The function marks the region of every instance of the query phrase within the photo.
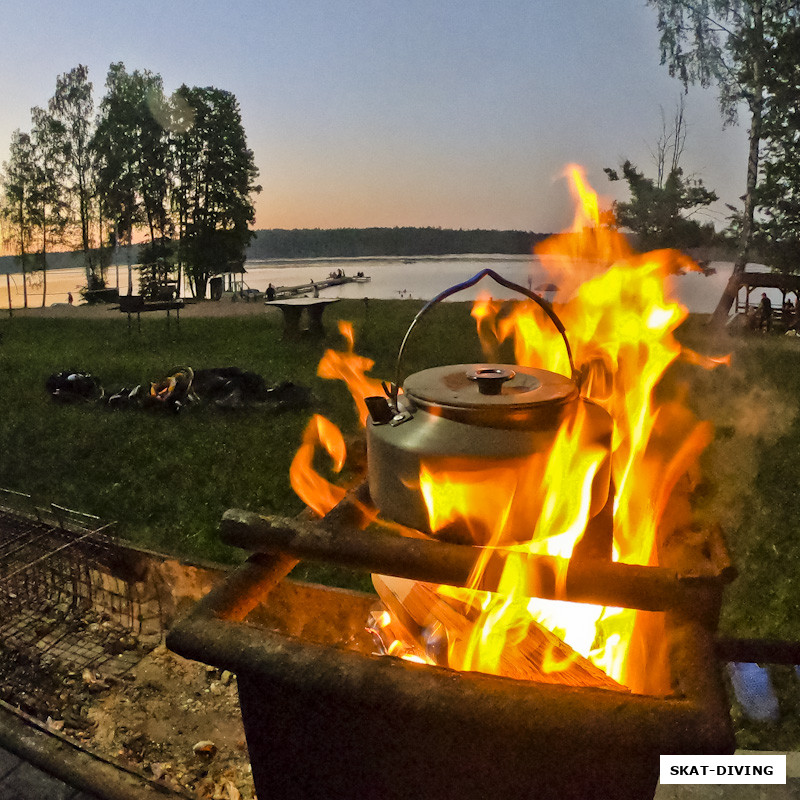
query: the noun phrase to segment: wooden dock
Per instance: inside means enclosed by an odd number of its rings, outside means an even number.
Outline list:
[[[286,299],[311,294],[318,292],[331,287],[351,283],[366,283],[372,280],[370,276],[359,275],[361,276],[340,276],[328,278],[319,281],[293,286],[280,286],[275,288],[275,299]]]

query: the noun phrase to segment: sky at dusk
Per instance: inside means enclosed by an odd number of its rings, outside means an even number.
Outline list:
[[[557,231],[570,225],[572,201],[563,175],[567,163],[579,163],[601,196],[624,197],[621,185],[609,183],[602,169],[628,158],[652,174],[652,149],[661,132],[660,106],[670,116],[683,88],[660,63],[655,11],[639,0],[315,0],[179,0],[111,2],[104,0],[4,0],[0,16],[6,34],[0,52],[3,85],[0,106],[0,160],[6,160],[12,131],[30,129],[30,107],[48,103],[58,75],[82,63],[88,65],[98,106],[110,62],[123,61],[129,71],[145,68],[162,75],[168,94],[183,84],[229,89],[239,100],[249,145],[254,151],[263,191],[256,201],[258,228],[426,226]],[[745,189],[747,116],[735,127],[723,130],[715,89],[696,89],[687,96],[688,138],[683,161],[685,172],[699,176],[727,202],[735,204]],[[724,209],[711,216],[721,223]]]

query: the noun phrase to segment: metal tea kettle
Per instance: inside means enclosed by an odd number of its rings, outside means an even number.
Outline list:
[[[431,530],[419,480],[421,466],[480,478],[485,475],[490,488],[492,469],[519,467],[521,460],[549,452],[561,427],[582,410],[587,416],[579,446],[601,447],[606,454],[592,484],[588,527],[575,550],[588,558],[611,558],[613,493],[610,464],[612,419],[604,409],[580,396],[577,373],[564,327],[548,302],[487,268],[463,283],[446,289],[426,304],[415,317],[405,335],[398,353],[395,382],[384,386],[386,397],[367,398],[370,415],[367,425],[368,482],[372,499],[384,517],[428,534]],[[411,332],[421,317],[442,300],[479,282],[488,276],[501,285],[518,292],[539,305],[561,334],[572,371],[569,377],[546,370],[506,364],[457,364],[427,369],[408,376],[399,389],[403,354]],[[451,541],[475,543],[475,531],[455,523],[437,535]],[[507,532],[507,544],[530,539],[535,520]],[[492,503],[491,488],[480,502]]]

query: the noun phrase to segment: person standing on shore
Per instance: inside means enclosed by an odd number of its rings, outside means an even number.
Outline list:
[[[772,306],[770,301],[765,292],[762,292],[761,300],[759,304],[759,330],[763,329],[766,326],[767,333],[771,330],[772,318]]]

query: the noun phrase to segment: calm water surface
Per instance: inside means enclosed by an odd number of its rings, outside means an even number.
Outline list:
[[[411,261],[399,258],[290,262],[280,266],[267,262],[248,262],[245,282],[252,288],[264,290],[270,282],[277,286],[302,284],[325,279],[333,269],[343,268],[349,276],[361,271],[372,277],[368,284],[348,284],[323,290],[323,295],[347,298],[409,298],[428,300],[447,288],[463,281],[486,268],[490,268],[517,284],[537,290],[551,281],[538,258],[527,256],[481,256],[422,257]],[[717,274],[708,277],[694,273],[670,279],[671,289],[682,303],[692,312],[711,313],[715,308],[732,268],[732,263],[716,262]],[[519,295],[485,278],[476,287],[454,295],[453,300],[473,300],[481,290],[486,290],[499,299],[515,298]]]
[[[395,257],[360,259],[314,259],[295,261],[247,261],[245,283],[250,288],[264,291],[270,282],[277,286],[291,286],[326,279],[332,271],[343,269],[347,275],[355,275],[359,270],[372,278],[367,284],[347,284],[322,290],[322,295],[332,297],[390,299],[406,298],[426,300],[488,267],[515,283],[535,289],[550,281],[538,259],[530,256],[480,255],[474,256],[423,257],[414,260]],[[715,262],[716,274],[709,277],[694,273],[670,279],[672,290],[680,301],[692,312],[712,313],[733,266],[727,262]],[[67,302],[68,291],[72,293],[76,303],[80,302],[79,288],[85,284],[84,272],[78,268],[48,271],[47,305]],[[499,299],[514,298],[516,294],[485,278],[477,287],[457,294],[455,300],[472,300],[480,290],[486,290]],[[109,286],[120,286],[123,293],[127,292],[127,270],[121,267],[118,274],[112,266],[108,278]],[[22,307],[22,275],[10,275],[13,307]],[[41,284],[34,281],[28,288],[28,304],[33,307],[41,305]],[[8,297],[5,285],[0,285],[0,308],[8,308]]]

